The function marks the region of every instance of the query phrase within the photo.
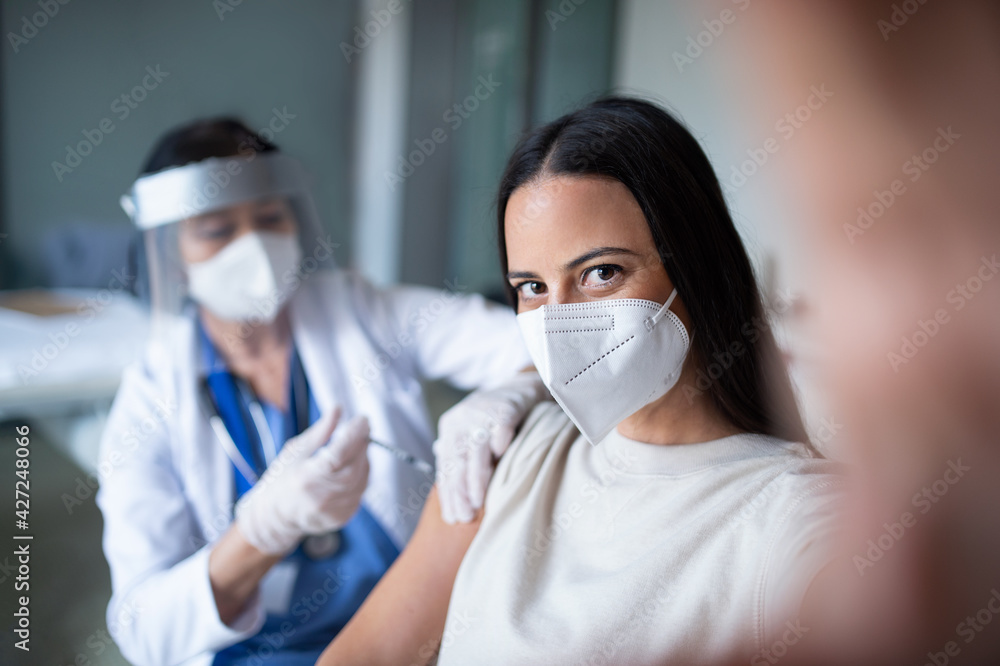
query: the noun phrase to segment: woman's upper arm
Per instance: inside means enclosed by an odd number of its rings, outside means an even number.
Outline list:
[[[482,515],[481,511],[471,523],[450,525],[442,521],[436,486],[429,494],[419,522],[411,540],[351,620],[326,650],[317,663],[328,666],[348,664],[382,665],[425,664],[437,651],[443,632],[450,597],[459,566],[478,529]]]

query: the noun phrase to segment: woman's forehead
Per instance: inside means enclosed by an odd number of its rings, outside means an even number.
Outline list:
[[[556,176],[520,187],[511,196],[505,211],[505,237],[509,261],[547,257],[577,256],[594,247],[603,246],[625,247],[638,253],[655,252],[652,234],[640,207],[626,186],[618,181],[600,177]]]

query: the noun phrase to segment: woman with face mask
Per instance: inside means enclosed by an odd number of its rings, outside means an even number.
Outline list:
[[[717,664],[733,656],[761,664],[786,653],[808,630],[796,613],[806,587],[831,558],[828,548],[842,486],[834,464],[823,459],[809,446],[748,259],[708,159],[689,132],[661,108],[639,100],[609,97],[531,132],[515,149],[499,187],[498,225],[502,266],[532,358],[556,402],[537,405],[498,465],[477,521],[457,527],[444,524],[433,509],[433,492],[411,544],[321,660],[322,664],[426,663],[439,650],[438,664]],[[419,598],[420,620],[397,609]],[[373,641],[379,627],[393,626],[393,640]]]
[[[481,503],[493,451],[502,451],[523,415],[547,394],[536,373],[514,373],[531,365],[511,313],[472,295],[416,287],[376,288],[355,274],[333,268],[334,240],[320,229],[300,165],[235,120],[194,122],[163,137],[122,204],[144,235],[146,267],[143,276],[152,306],[153,334],[144,358],[125,373],[102,439],[100,505],[105,521],[104,546],[114,583],[107,623],[123,654],[134,664],[242,664],[272,657],[282,664],[311,664],[363,601],[410,537],[436,473],[431,462],[437,452],[439,480],[459,518]],[[434,445],[420,383],[423,378],[446,379],[465,390],[485,386],[449,412],[449,428]]]

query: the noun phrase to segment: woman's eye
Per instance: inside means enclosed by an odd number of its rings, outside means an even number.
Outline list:
[[[614,265],[600,265],[587,270],[584,275],[583,283],[587,286],[604,286],[622,272],[622,268]]]
[[[537,296],[545,292],[545,287],[544,283],[533,281],[529,281],[520,284],[515,287],[515,289],[519,297],[523,299],[529,299]]]
[[[227,238],[231,236],[234,230],[234,226],[225,224],[209,224],[198,227],[197,234],[200,238],[210,240],[217,240]]]

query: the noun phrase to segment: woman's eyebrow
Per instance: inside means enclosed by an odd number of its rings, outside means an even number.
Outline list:
[[[591,250],[571,261],[564,266],[564,270],[568,271],[573,269],[584,263],[603,256],[618,254],[626,254],[635,256],[639,256],[639,253],[625,248],[615,247],[600,247]]]
[[[509,281],[517,279],[537,279],[537,275],[531,272],[521,271],[516,271],[512,272],[508,272],[506,275],[506,279]]]
[[[571,261],[564,266],[563,270],[567,271],[571,270],[584,263],[603,256],[621,254],[636,256],[641,256],[637,252],[625,248],[615,247],[599,247],[591,250]],[[518,279],[538,279],[537,274],[529,271],[513,271],[507,273],[506,277],[508,281]]]

